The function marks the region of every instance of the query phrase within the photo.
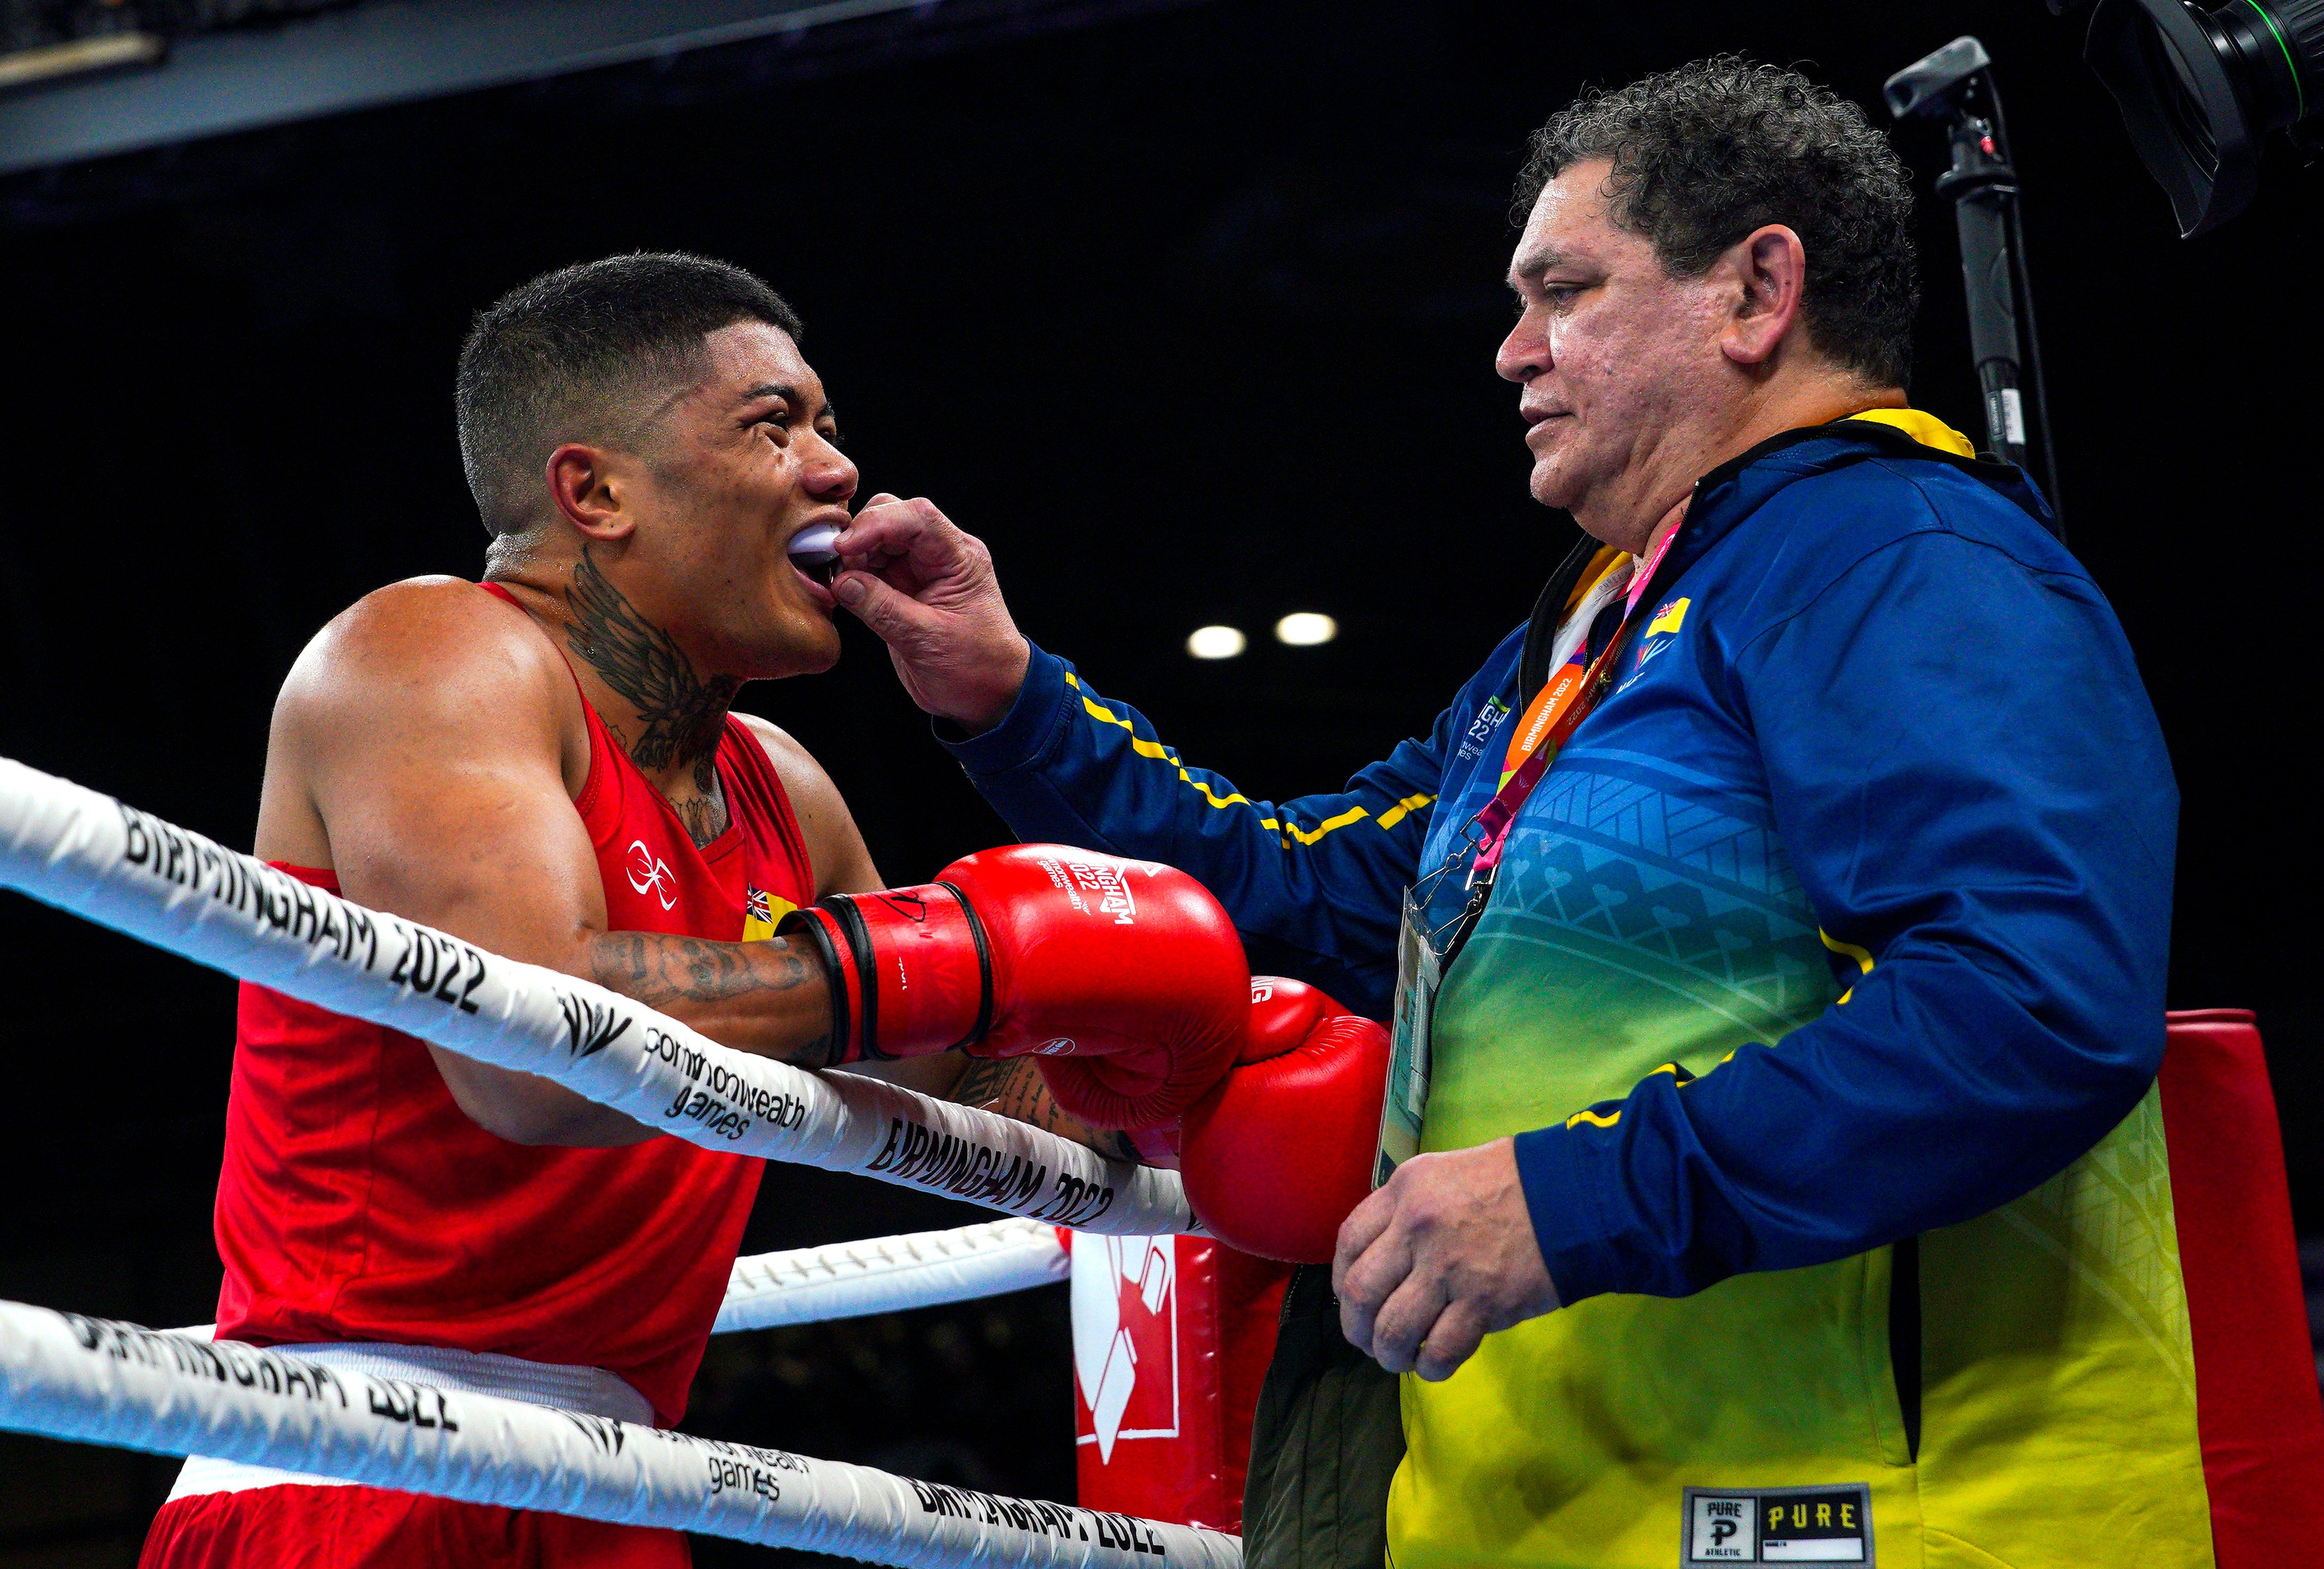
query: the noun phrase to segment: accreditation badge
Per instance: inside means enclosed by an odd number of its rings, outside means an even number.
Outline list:
[[[1391,1028],[1391,1052],[1372,1178],[1375,1188],[1386,1183],[1397,1167],[1418,1152],[1431,1066],[1430,1040],[1434,1007],[1440,983],[1440,961],[1421,910],[1409,887],[1404,891]]]

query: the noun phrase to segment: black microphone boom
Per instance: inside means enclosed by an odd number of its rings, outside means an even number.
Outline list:
[[[1883,92],[1893,115],[1941,117],[1946,122],[1950,166],[1934,188],[1955,205],[1972,351],[1982,393],[1989,449],[1998,458],[2032,471],[2031,458],[2039,454],[2041,481],[2061,540],[2065,532],[2019,209],[2019,189],[1989,56],[1978,40],[1964,35],[1889,78]]]

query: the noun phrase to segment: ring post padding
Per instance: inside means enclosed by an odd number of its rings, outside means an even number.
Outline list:
[[[316,1364],[234,1343],[207,1343],[94,1318],[0,1301],[0,1427],[163,1454],[202,1455],[465,1501],[690,1531],[902,1566],[945,1569],[994,1563],[1080,1569],[1150,1569],[1156,1563],[1201,1569],[1240,1569],[1239,1537],[1051,1503],[1004,1499],[835,1463]]]
[[[805,1324],[972,1300],[1064,1281],[1070,1272],[1070,1257],[1056,1229],[1038,1222],[1014,1218],[957,1228],[745,1257],[737,1260],[713,1334]]]
[[[1110,1234],[1197,1231],[1176,1173],[1102,1159],[1085,1147],[1030,1126],[857,1075],[810,1073],[722,1047],[685,1025],[587,981],[488,953],[440,931],[359,906],[106,796],[0,757],[0,885],[306,1002],[401,1030],[478,1061],[549,1077],[650,1128],[711,1149],[863,1174],[1054,1224]]]

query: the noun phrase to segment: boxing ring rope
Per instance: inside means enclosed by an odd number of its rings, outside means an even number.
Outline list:
[[[818,1323],[975,1300],[1065,1281],[1072,1267],[1069,1249],[1056,1229],[1037,1222],[1013,1218],[954,1228],[742,1257],[732,1268],[729,1285],[712,1334]],[[155,1332],[209,1341],[216,1325],[205,1323]]]
[[[1175,1173],[1111,1161],[1041,1130],[853,1075],[815,1075],[724,1048],[673,1020],[593,983],[486,953],[432,928],[358,906],[96,792],[0,758],[0,885],[312,1004],[396,1029],[482,1061],[550,1077],[592,1099],[703,1147],[858,1173],[1008,1211],[1019,1220],[738,1260],[718,1328],[756,1327],[963,1300],[1061,1278],[1066,1255],[1054,1225],[1128,1235],[1198,1231]],[[0,1301],[0,1428],[154,1452],[204,1456],[455,1500],[687,1531],[930,1569],[990,1562],[1120,1569],[1159,1556],[1206,1569],[1240,1569],[1240,1539],[1216,1532],[902,1479],[857,1467],[303,1361],[295,1355]]]
[[[711,1149],[851,1172],[1074,1229],[1137,1236],[1198,1230],[1176,1173],[1103,1158],[1046,1131],[852,1074],[815,1074],[723,1047],[679,1022],[590,982],[487,953],[440,931],[359,906],[99,793],[0,758],[0,885],[311,1004],[395,1029],[482,1062],[549,1077],[645,1125]]]
[[[0,1427],[153,1452],[205,1455],[472,1502],[685,1530],[921,1569],[996,1564],[1132,1569],[1157,1559],[1208,1569],[1240,1569],[1240,1540],[1220,1533],[898,1478],[878,1471],[354,1371],[230,1343],[212,1343],[13,1303],[0,1303]]]
[[[1065,1280],[1071,1265],[1068,1251],[1055,1228],[1020,1218],[738,1259],[713,1334],[812,1323],[972,1300]]]
[[[713,1334],[820,1322],[974,1300],[1064,1281],[1070,1273],[1070,1252],[1056,1229],[1038,1222],[1012,1218],[948,1229],[749,1256],[736,1260]],[[208,1342],[216,1326],[207,1324],[156,1332]]]

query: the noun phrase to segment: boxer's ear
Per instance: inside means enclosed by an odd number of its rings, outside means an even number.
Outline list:
[[[633,482],[632,468],[609,449],[568,442],[557,448],[547,461],[545,477],[551,502],[564,520],[586,539],[608,543],[626,539],[635,527],[637,516],[631,491]]]

